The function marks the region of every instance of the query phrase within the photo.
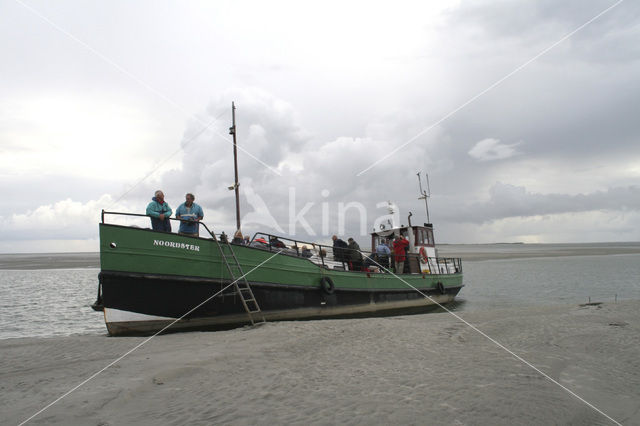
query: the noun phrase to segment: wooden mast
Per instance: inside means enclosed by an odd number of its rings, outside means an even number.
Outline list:
[[[229,134],[233,135],[233,145],[234,163],[235,181],[233,187],[235,191],[236,215],[236,230],[240,230],[241,225],[240,220],[239,192],[238,170],[237,153],[236,127],[235,118],[235,105],[232,101],[232,125],[229,130]]]

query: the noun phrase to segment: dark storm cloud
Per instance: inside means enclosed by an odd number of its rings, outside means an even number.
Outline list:
[[[625,53],[638,52],[638,46],[623,41],[631,41],[633,34],[637,32],[636,24],[640,13],[640,5],[636,2],[608,0],[569,0],[560,2],[553,0],[525,0],[516,2],[507,0],[492,0],[488,1],[462,1],[458,8],[452,9],[448,15],[449,23],[463,27],[471,27],[480,30],[486,38],[496,42],[501,39],[536,40],[551,32],[558,32],[566,34],[576,29],[611,7],[608,11],[571,37],[571,47],[573,52],[581,56],[591,50],[590,46],[596,43],[598,47],[615,46],[611,43],[622,41],[625,46],[621,50],[618,42],[608,58],[620,58],[626,61],[629,56]],[[602,60],[601,56],[597,54],[597,61]]]

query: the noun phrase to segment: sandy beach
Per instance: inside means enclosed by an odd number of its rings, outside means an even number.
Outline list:
[[[29,424],[102,425],[139,424],[397,424],[612,424],[609,420],[448,313],[397,317],[276,323],[227,331],[172,334],[156,337],[33,419]],[[640,301],[594,306],[570,306],[500,310],[459,314],[471,323],[622,424],[640,424]],[[111,338],[104,336],[75,336],[59,338],[29,338],[0,340],[0,402],[3,424],[18,424],[144,340],[140,338]]]

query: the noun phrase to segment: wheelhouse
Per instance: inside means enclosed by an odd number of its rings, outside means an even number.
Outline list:
[[[419,253],[423,247],[427,257],[437,257],[432,223],[422,226],[403,226],[389,229],[385,229],[371,233],[372,252],[375,252],[376,247],[380,244],[386,241],[392,242],[395,237],[399,235],[407,239],[410,243],[409,248],[409,253]]]

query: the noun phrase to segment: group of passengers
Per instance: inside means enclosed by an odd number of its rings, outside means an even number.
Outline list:
[[[201,207],[195,203],[195,196],[188,192],[185,196],[185,202],[180,204],[176,211],[176,219],[180,219],[180,224],[178,232],[181,235],[192,236],[199,237],[199,223],[203,218],[203,211]],[[163,191],[157,189],[152,200],[147,206],[146,213],[151,219],[152,229],[157,231],[172,232],[170,218],[173,213],[172,209],[165,200]]]
[[[347,266],[349,270],[358,271],[381,272],[390,270],[390,259],[391,259],[395,273],[399,274],[404,273],[404,269],[406,258],[410,243],[403,235],[397,235],[393,241],[386,239],[381,240],[379,244],[375,247],[375,252],[364,258],[357,242],[352,238],[348,238],[348,243],[334,235],[332,235],[334,261],[342,262]]]

